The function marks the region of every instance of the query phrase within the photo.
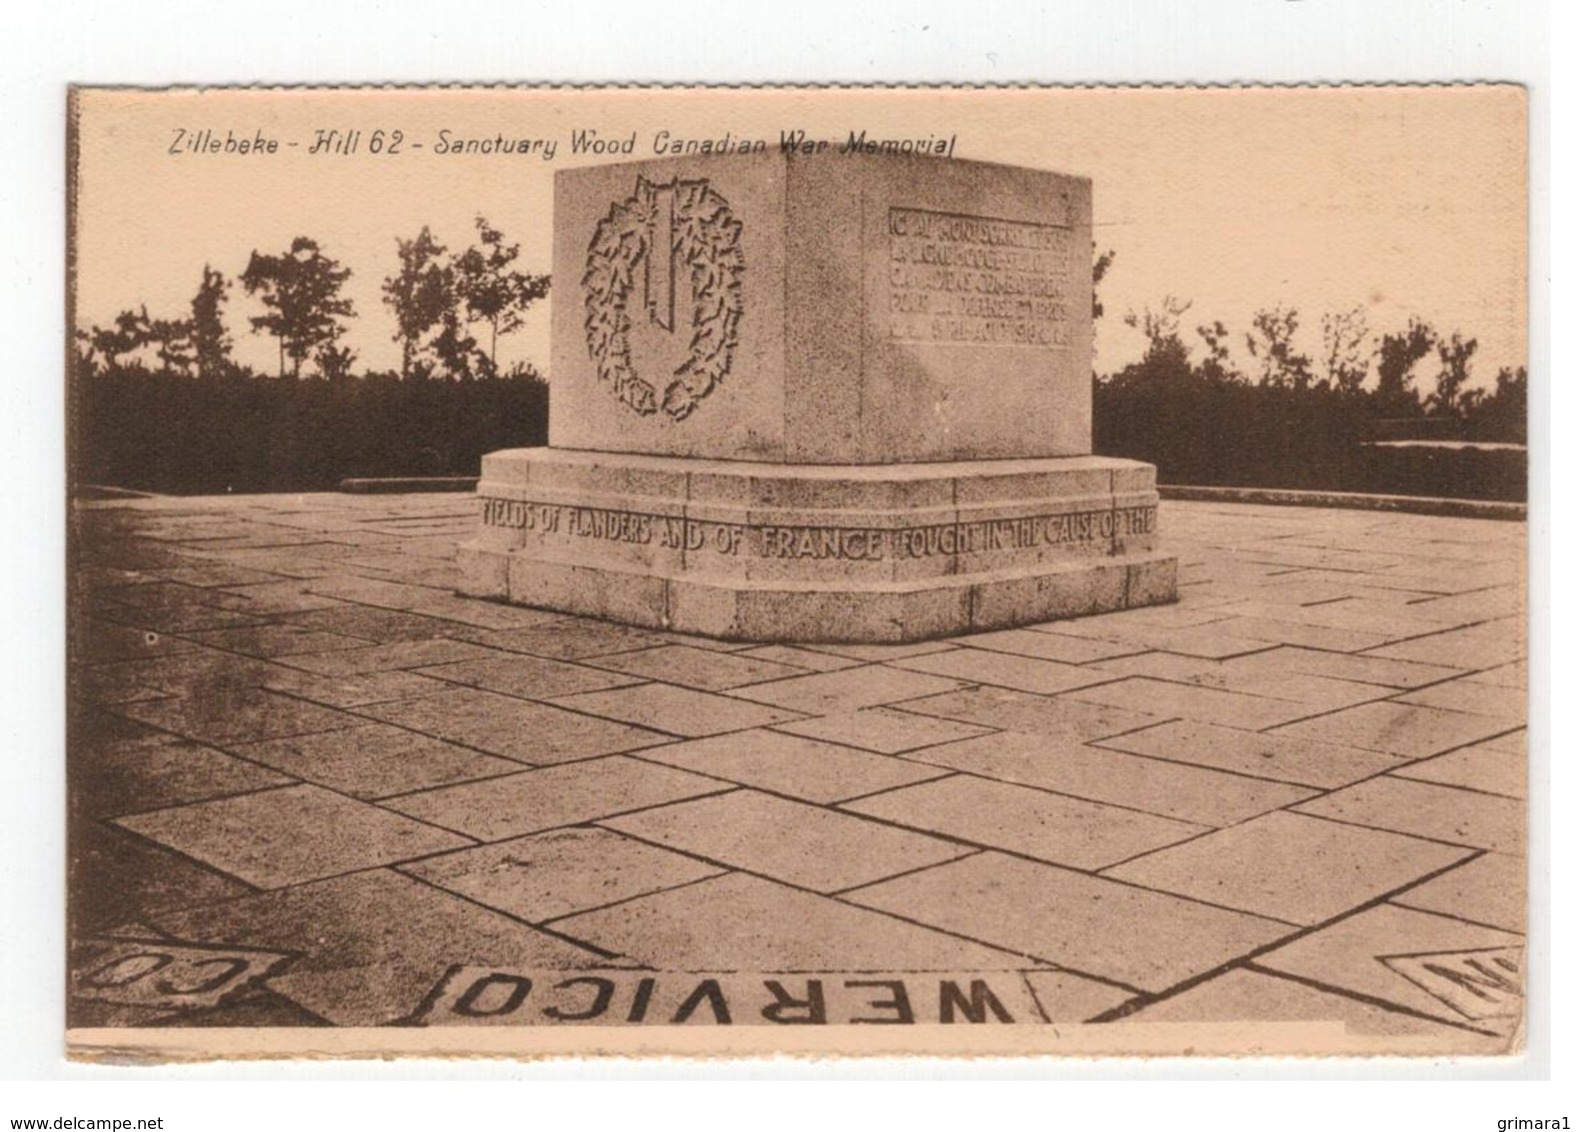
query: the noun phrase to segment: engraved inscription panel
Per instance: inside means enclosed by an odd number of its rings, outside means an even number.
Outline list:
[[[658,546],[668,549],[770,559],[844,559],[872,561],[966,555],[1049,546],[1095,544],[1156,531],[1156,506],[1138,506],[898,528],[768,525],[749,525],[696,520],[638,512],[499,498],[481,499],[483,525],[532,531],[551,536]]]
[[[1070,280],[1074,248],[1070,229],[1059,226],[891,206],[888,219],[889,243],[888,285],[890,338],[897,341],[1067,349],[1073,338]]]

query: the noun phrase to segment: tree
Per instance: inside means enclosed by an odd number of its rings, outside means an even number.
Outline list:
[[[1167,382],[1190,375],[1189,351],[1180,336],[1180,319],[1193,306],[1191,301],[1178,299],[1171,295],[1165,295],[1158,308],[1146,307],[1140,312],[1128,311],[1124,320],[1126,325],[1140,330],[1147,339],[1148,345],[1141,361],[1121,371],[1120,378],[1127,383]]]
[[[91,333],[78,326],[72,333],[74,351],[78,372],[84,369],[91,374],[96,373],[98,369],[98,356],[93,344],[93,339]]]
[[[292,378],[299,378],[302,362],[324,345],[334,343],[345,330],[339,319],[353,316],[352,302],[338,294],[352,272],[323,254],[319,244],[307,236],[295,237],[288,252],[281,255],[265,255],[254,250],[241,280],[248,294],[258,294],[268,313],[250,318],[254,332],[265,332],[279,339],[281,377],[285,376],[285,358],[292,358]]]
[[[163,371],[189,377],[195,360],[192,337],[192,322],[184,319],[156,319],[149,322],[148,341],[154,346]]]
[[[1188,300],[1180,300],[1171,295],[1165,295],[1157,309],[1147,305],[1139,314],[1133,310],[1128,312],[1124,319],[1126,325],[1141,331],[1148,341],[1146,358],[1152,358],[1162,354],[1189,354],[1179,336],[1180,320],[1193,304]]]
[[[455,285],[468,322],[486,322],[491,330],[486,370],[488,377],[497,373],[497,343],[500,335],[513,333],[523,325],[525,312],[532,304],[548,294],[551,276],[525,274],[511,267],[521,252],[519,244],[505,244],[503,234],[490,226],[484,217],[478,215],[475,220],[481,246],[470,247],[455,261]]]
[[[120,367],[122,355],[130,354],[151,342],[151,325],[146,306],[142,306],[136,311],[126,310],[119,313],[109,328],[94,327],[89,336],[91,350],[104,358],[107,366],[112,369]]]
[[[1493,389],[1485,396],[1466,406],[1467,417],[1476,436],[1481,439],[1525,444],[1527,440],[1527,372],[1524,365],[1516,368],[1502,367],[1497,374]]]
[[[1470,360],[1479,345],[1476,339],[1464,339],[1456,330],[1449,338],[1439,341],[1436,346],[1440,364],[1434,392],[1427,397],[1427,411],[1434,416],[1463,416],[1467,408],[1473,406],[1478,397],[1472,397],[1469,404],[1462,403],[1467,392],[1464,387],[1470,376]],[[1471,394],[1480,394],[1472,389]]]
[[[1228,343],[1231,335],[1227,327],[1220,321],[1216,320],[1210,324],[1199,325],[1196,331],[1206,347],[1208,354],[1198,368],[1199,375],[1210,382],[1226,384],[1244,384],[1245,378],[1234,366],[1230,358]]]
[[[444,313],[441,330],[433,339],[431,348],[440,365],[454,380],[469,381],[492,373],[490,358],[481,351],[475,338],[469,331],[465,322],[458,312],[452,308]]]
[[[1369,332],[1364,307],[1357,306],[1347,311],[1324,314],[1322,320],[1322,357],[1325,383],[1334,390],[1351,395],[1358,393],[1369,371],[1369,357],[1365,347]]]
[[[1113,249],[1098,254],[1095,240],[1093,244],[1094,259],[1092,273],[1093,292],[1092,311],[1093,320],[1103,317],[1104,307],[1099,298],[1098,289],[1112,265],[1116,254]]]
[[[457,302],[455,270],[441,260],[447,250],[435,240],[425,225],[414,240],[396,240],[401,269],[396,274],[386,278],[382,287],[385,305],[395,314],[397,326],[393,339],[402,345],[402,379],[410,379],[414,373],[414,364],[423,348],[424,339],[444,323],[446,316]]]
[[[189,321],[189,339],[199,377],[216,378],[230,368],[232,340],[225,328],[222,316],[222,308],[228,296],[229,284],[221,273],[205,265],[198,290],[191,303],[191,317]]]
[[[1379,416],[1413,415],[1420,412],[1420,401],[1411,379],[1415,365],[1432,352],[1437,342],[1437,334],[1429,324],[1412,316],[1405,331],[1383,335],[1378,348],[1378,384],[1372,395]]]
[[[1293,339],[1299,325],[1297,311],[1281,306],[1259,310],[1252,317],[1253,332],[1246,335],[1246,345],[1253,358],[1260,362],[1261,370],[1260,384],[1266,387],[1304,389],[1309,387],[1312,377],[1309,357],[1294,350]]]
[[[355,351],[349,347],[337,347],[331,342],[326,342],[318,348],[315,357],[320,372],[326,380],[337,381],[348,379],[351,375],[351,369],[356,357]]]

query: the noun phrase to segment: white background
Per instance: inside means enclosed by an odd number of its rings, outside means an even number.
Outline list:
[[[1551,635],[1569,644],[1570,602],[1549,587],[1548,554],[1576,570],[1561,530],[1549,544],[1551,502],[1575,482],[1563,447],[1550,452],[1550,419],[1570,422],[1573,345],[1549,354],[1549,310],[1574,311],[1572,282],[1549,294],[1549,200],[1577,199],[1568,154],[1550,150],[1549,36],[1568,47],[1567,18],[1522,0],[1148,0],[966,4],[792,0],[769,13],[722,0],[687,7],[592,0],[557,5],[451,0],[426,5],[287,0],[241,5],[190,2],[98,4],[67,2],[12,7],[0,51],[0,440],[5,648],[0,696],[0,1076],[25,1082],[0,1089],[0,1130],[17,1116],[164,1116],[166,1129],[603,1127],[625,1120],[642,1129],[788,1125],[1085,1128],[1496,1128],[1499,1119],[1571,1116],[1573,1111],[1573,896],[1573,774],[1565,696],[1571,647],[1548,648]],[[1519,80],[1531,86],[1532,225],[1531,296],[1534,765],[1532,792],[1538,894],[1549,859],[1559,864],[1548,916],[1538,900],[1532,945],[1532,1052],[1522,1063],[1010,1062],[256,1064],[145,1069],[71,1066],[63,1060],[64,403],[62,398],[65,84],[468,82],[1203,82],[1466,81]],[[1569,235],[1561,208],[1553,233]]]

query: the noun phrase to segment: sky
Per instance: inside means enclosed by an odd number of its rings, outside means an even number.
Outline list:
[[[396,268],[396,238],[413,236],[425,224],[454,251],[467,244],[479,213],[520,245],[523,271],[550,271],[553,171],[578,165],[651,157],[662,138],[760,138],[775,146],[783,129],[841,142],[855,129],[874,137],[955,138],[954,156],[1081,174],[1094,181],[1094,239],[1116,256],[1099,294],[1107,312],[1096,329],[1096,369],[1110,373],[1140,356],[1145,340],[1123,318],[1172,296],[1192,303],[1183,324],[1198,357],[1197,323],[1223,321],[1241,342],[1255,310],[1283,303],[1301,313],[1297,346],[1319,355],[1321,313],[1362,307],[1374,333],[1402,328],[1412,315],[1479,340],[1473,383],[1488,385],[1499,367],[1526,363],[1526,104],[1518,87],[1443,87],[802,90],[571,89],[86,91],[80,101],[76,233],[77,325],[105,325],[121,310],[146,304],[152,317],[185,317],[205,264],[237,277],[253,251],[282,252],[297,235],[310,235],[353,273],[345,289],[357,313],[345,339],[367,369],[399,368],[393,317],[380,301],[380,282]],[[262,310],[236,285],[225,313],[240,359],[270,373],[277,363],[273,339],[249,332],[246,317]],[[501,366],[521,359],[548,368],[548,303],[499,347]],[[180,130],[185,144],[204,131],[277,140],[275,154],[170,153]],[[554,155],[440,154],[443,131],[455,138],[553,141]],[[571,153],[571,134],[580,130],[636,142],[631,156]],[[357,154],[308,153],[320,130],[363,131]],[[371,154],[371,137],[382,129],[385,145]]]

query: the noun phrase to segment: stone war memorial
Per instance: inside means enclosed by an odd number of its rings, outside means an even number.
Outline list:
[[[1092,455],[1092,182],[1082,177],[973,161],[828,153],[656,160],[559,171],[555,180],[550,445],[491,453],[482,460],[479,533],[460,547],[461,593],[665,630],[736,640],[903,642],[1175,601],[1176,560],[1160,550],[1153,466]]]

